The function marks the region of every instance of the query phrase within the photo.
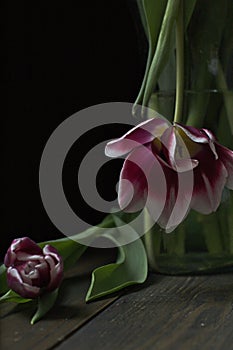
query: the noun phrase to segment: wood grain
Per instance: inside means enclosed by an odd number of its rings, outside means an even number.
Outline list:
[[[69,271],[68,277],[63,283],[57,304],[46,316],[46,317],[31,327],[30,320],[35,310],[29,304],[19,305],[11,303],[1,305],[0,333],[0,341],[1,349],[6,350],[46,350],[53,347],[75,331],[116,299],[117,296],[109,298],[90,304],[85,304],[85,297],[90,281],[90,272],[97,266],[112,261],[113,252],[101,251],[102,254],[88,254],[76,267]]]
[[[194,277],[151,275],[144,287],[140,288],[131,288],[128,294],[123,296],[56,348],[56,350],[74,349],[85,350],[120,350],[152,350],[156,349],[163,350],[223,350],[233,349],[233,277],[230,273],[221,275],[197,276]]]

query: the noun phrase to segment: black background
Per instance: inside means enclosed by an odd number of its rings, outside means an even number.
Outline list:
[[[7,1],[1,15],[3,26],[2,56],[4,62],[3,69],[3,92],[7,91],[7,98],[3,100],[7,105],[7,113],[2,113],[2,156],[1,179],[2,190],[1,257],[14,237],[28,236],[37,241],[63,236],[51,223],[43,207],[39,193],[38,174],[40,159],[45,143],[55,128],[64,120],[74,113],[86,107],[105,102],[117,101],[134,102],[142,80],[146,54],[146,47],[142,48],[139,44],[143,38],[136,7],[136,0],[65,1],[61,2],[40,1]],[[121,130],[116,131],[115,137],[120,136]],[[65,173],[68,182],[69,173]],[[119,163],[115,169],[119,170]]]

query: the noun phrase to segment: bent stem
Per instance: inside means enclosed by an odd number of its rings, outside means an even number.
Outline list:
[[[175,107],[174,122],[180,122],[182,119],[183,100],[184,82],[184,34],[183,13],[183,0],[181,0],[176,25],[176,98]]]

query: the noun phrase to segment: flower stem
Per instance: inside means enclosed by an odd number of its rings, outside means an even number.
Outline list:
[[[175,107],[174,122],[180,122],[182,119],[183,100],[184,80],[184,34],[183,13],[183,0],[181,0],[178,14],[176,24],[176,98]]]
[[[157,264],[157,259],[160,253],[161,239],[161,233],[153,226],[151,229],[151,219],[149,214],[145,209],[144,218],[144,232],[147,232],[144,236],[143,242],[147,252],[147,256],[150,267],[155,271],[159,271],[159,268]]]
[[[233,92],[229,90],[227,85],[223,70],[220,62],[218,63],[217,80],[217,86],[218,90],[222,92],[223,96],[224,104],[226,109],[227,115],[229,122],[232,134],[233,134],[233,121],[232,117],[233,113],[233,105],[232,100],[233,96]]]

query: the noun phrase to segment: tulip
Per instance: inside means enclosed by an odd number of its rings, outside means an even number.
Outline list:
[[[127,212],[134,212],[142,209],[145,204],[151,216],[166,232],[170,232],[182,222],[191,208],[202,214],[209,214],[217,210],[221,200],[224,187],[233,189],[233,151],[219,144],[211,131],[203,128],[199,129],[177,123],[171,125],[167,120],[160,118],[152,118],[142,123],[132,129],[120,138],[109,142],[106,146],[105,152],[108,157],[120,157],[128,153],[121,171],[118,192],[118,200],[121,209]],[[149,201],[145,198],[149,196]]]
[[[7,268],[7,281],[9,288],[10,288],[24,298],[36,298],[46,291],[50,292],[56,289],[60,285],[63,275],[63,262],[58,252],[54,247],[47,245],[42,249],[33,241],[27,237],[16,239],[14,239],[5,256],[4,263]]]

